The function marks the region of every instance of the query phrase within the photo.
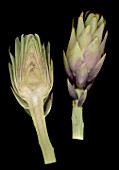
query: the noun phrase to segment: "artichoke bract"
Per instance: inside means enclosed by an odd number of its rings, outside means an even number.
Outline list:
[[[91,13],[87,13],[84,17],[83,11],[79,17],[78,18],[77,26],[76,30],[73,23],[72,28],[72,29],[70,38],[66,53],[64,51],[63,53],[64,65],[68,78],[67,82],[69,94],[73,99],[72,123],[72,127],[73,129],[72,134],[74,139],[83,139],[83,132],[84,124],[82,118],[82,106],[87,96],[87,92],[91,87],[103,64],[106,56],[106,53],[104,53],[105,46],[108,34],[108,31],[104,35],[104,30],[106,22],[105,21],[103,17],[98,14]]]
[[[51,59],[50,58],[50,43],[48,43],[47,47],[45,50],[45,46],[41,44],[40,39],[40,37],[36,34],[33,35],[31,34],[27,35],[21,35],[21,42],[18,37],[15,40],[15,57],[12,55],[10,51],[9,52],[11,60],[11,64],[9,61],[9,70],[12,87],[11,88],[14,95],[19,103],[31,117],[32,119],[37,133],[39,144],[41,148],[44,159],[45,164],[52,163],[56,161],[54,150],[50,141],[47,130],[46,126],[45,117],[50,111],[52,104],[52,95],[51,91],[53,86],[53,63]]]

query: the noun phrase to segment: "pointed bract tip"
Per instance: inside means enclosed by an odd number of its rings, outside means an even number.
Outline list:
[[[78,106],[81,107],[85,101],[85,100],[87,96],[87,89],[85,90],[84,91],[81,95],[79,100],[78,101]]]
[[[77,100],[78,98],[78,96],[75,90],[75,89],[71,84],[69,80],[70,79],[67,79],[67,83],[69,94],[73,99]]]
[[[84,12],[82,11],[79,17],[82,17],[83,19]]]

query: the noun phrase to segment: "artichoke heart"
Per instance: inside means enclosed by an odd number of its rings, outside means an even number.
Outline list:
[[[31,97],[36,94],[40,96],[44,99],[47,97],[51,90],[53,85],[53,67],[52,60],[50,60],[50,54],[49,56],[50,51],[50,47],[48,43],[47,51],[44,46],[45,45],[41,45],[40,39],[38,35],[36,34],[34,35],[30,34],[25,36],[23,34],[21,37],[21,43],[19,39],[20,38],[16,38],[15,43],[15,58],[13,57],[11,53],[10,54],[12,65],[9,62],[9,69],[12,85],[13,91],[23,98],[25,99]]]

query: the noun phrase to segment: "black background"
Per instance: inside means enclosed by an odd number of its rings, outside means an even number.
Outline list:
[[[113,28],[115,27],[114,19],[114,2],[110,1],[89,1],[84,0],[76,2],[75,1],[60,3],[56,1],[51,4],[51,2],[35,2],[23,3],[19,2],[1,5],[0,20],[1,25],[0,26],[0,91],[1,101],[0,99],[1,114],[0,122],[1,128],[1,151],[3,167],[7,167],[14,169],[22,168],[23,169],[59,169],[72,167],[70,169],[83,168],[87,167],[96,169],[99,167],[115,164],[112,160],[115,156],[116,147],[115,146],[116,136],[115,132],[116,126],[114,119],[117,112],[114,109],[114,104],[115,100],[113,95],[116,93],[115,78],[115,57],[113,52],[114,38],[115,32]],[[39,147],[35,130],[31,119],[17,102],[12,93],[10,87],[10,82],[8,68],[8,62],[10,61],[8,51],[9,45],[14,54],[14,41],[17,36],[19,37],[23,34],[31,34],[38,33],[42,43],[50,41],[51,45],[51,58],[53,59],[54,67],[53,105],[50,113],[46,118],[47,127],[50,138],[55,150],[57,161],[57,163],[49,165],[44,165],[41,151]],[[106,20],[106,28],[109,32],[108,38],[105,49],[107,56],[103,66],[92,87],[85,102],[83,111],[84,115],[85,131],[85,141],[72,140],[71,123],[71,99],[67,91],[66,76],[63,64],[62,50],[66,50],[71,31],[72,19],[78,17],[83,10],[85,12],[89,10],[95,13],[95,12],[103,15]]]

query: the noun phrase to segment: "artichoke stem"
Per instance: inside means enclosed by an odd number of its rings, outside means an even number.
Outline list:
[[[32,106],[30,110],[31,116],[37,133],[38,139],[39,144],[41,148],[44,160],[44,163],[47,164],[53,163],[56,162],[56,156],[55,158],[54,148],[53,148],[49,138],[46,126],[45,117],[44,115],[43,102],[40,98],[40,101],[39,98],[35,96],[32,100],[31,105],[32,103]]]
[[[72,113],[72,139],[74,139],[83,140],[84,138],[84,126],[83,117],[82,113],[83,115],[82,109],[83,111],[83,107],[79,107],[77,106],[77,101],[75,101],[76,103],[74,104],[73,102],[73,106],[72,110],[73,108]]]

